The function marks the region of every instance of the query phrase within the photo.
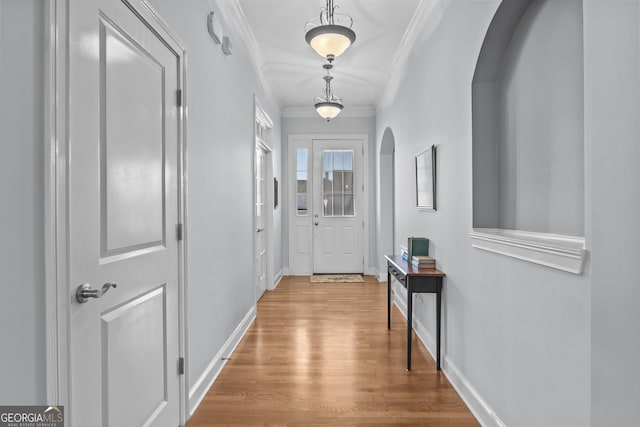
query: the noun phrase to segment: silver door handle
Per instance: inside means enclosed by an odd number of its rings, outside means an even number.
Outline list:
[[[76,293],[76,298],[79,303],[83,303],[87,302],[89,298],[101,298],[111,287],[115,288],[118,286],[114,283],[105,283],[102,288],[98,290],[92,289],[90,284],[83,284],[78,287]]]
[[[264,228],[258,228],[256,231],[259,233],[260,232],[264,231]]]

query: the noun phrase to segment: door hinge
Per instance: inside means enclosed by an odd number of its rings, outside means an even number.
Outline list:
[[[180,375],[184,375],[185,373],[185,359],[182,357],[180,357],[178,361],[178,374]]]
[[[182,241],[183,239],[183,225],[184,224],[180,223],[176,225],[176,237],[178,241]]]
[[[180,89],[178,89],[176,94],[177,98],[176,103],[177,101],[177,107],[182,107],[182,90]]]

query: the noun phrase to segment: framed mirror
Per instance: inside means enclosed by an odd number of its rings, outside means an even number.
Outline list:
[[[432,145],[431,147],[415,156],[416,180],[416,206],[418,209],[431,210],[436,210],[436,146]]]

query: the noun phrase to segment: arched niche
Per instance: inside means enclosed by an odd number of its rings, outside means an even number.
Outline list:
[[[383,266],[387,264],[384,259],[384,255],[389,254],[394,254],[395,252],[395,138],[391,129],[388,126],[383,133],[380,151],[380,201],[379,243],[380,256],[379,265]]]
[[[504,0],[498,9],[486,34],[478,59],[472,86],[473,148],[473,243],[476,247],[577,273],[581,273],[584,250],[584,66],[583,53],[582,0]]]

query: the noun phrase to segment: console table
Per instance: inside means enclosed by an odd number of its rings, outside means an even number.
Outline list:
[[[436,293],[436,309],[437,313],[436,362],[437,370],[441,370],[440,363],[440,346],[441,324],[441,296],[443,280],[445,273],[436,269],[427,269],[415,267],[400,256],[386,255],[385,257],[388,263],[387,275],[388,311],[388,330],[391,326],[391,276],[395,277],[407,290],[407,370],[411,370],[412,316],[412,297],[414,293]]]

